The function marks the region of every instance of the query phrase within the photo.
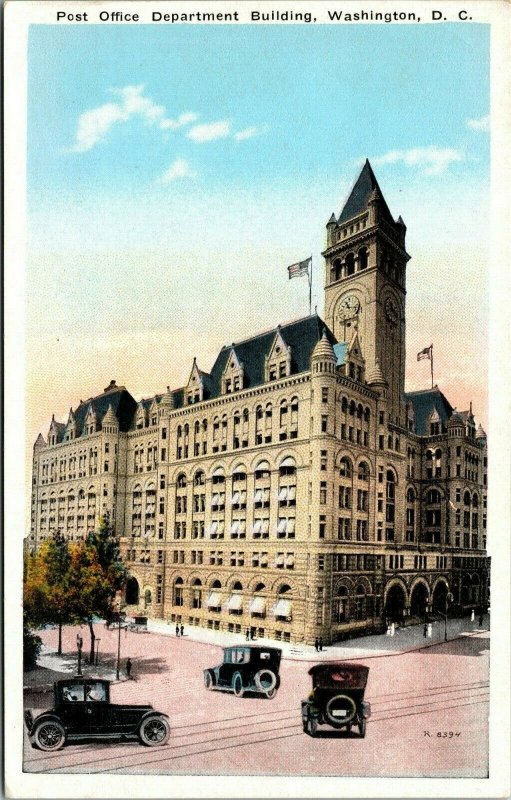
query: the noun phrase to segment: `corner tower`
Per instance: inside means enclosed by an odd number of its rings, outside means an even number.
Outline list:
[[[388,387],[388,407],[391,421],[404,423],[403,403],[405,368],[405,319],[406,265],[409,258],[405,248],[406,227],[401,217],[394,221],[367,159],[338,219],[333,213],[327,225],[327,244],[323,255],[325,259],[325,321],[339,341],[349,342],[357,330],[367,372],[372,372],[378,363]]]

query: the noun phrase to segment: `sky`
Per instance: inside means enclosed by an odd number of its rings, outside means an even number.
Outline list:
[[[27,259],[27,445],[30,449],[39,431],[46,435],[52,415],[65,422],[71,406],[102,391],[112,378],[139,399],[185,384],[195,355],[202,370],[209,371],[220,347],[308,313],[307,279],[288,281],[286,266],[313,254],[313,304],[322,315],[324,228],[332,212],[339,214],[365,158],[369,158],[393,216],[402,216],[408,228],[407,317],[407,390],[430,386],[429,362],[415,359],[418,351],[434,343],[435,382],[460,411],[473,404],[477,420],[487,426],[487,301],[489,168],[489,26],[447,23],[440,26],[424,25],[155,26],[33,25],[29,32],[27,189],[29,237]]]

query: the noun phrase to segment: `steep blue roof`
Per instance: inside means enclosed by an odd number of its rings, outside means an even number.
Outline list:
[[[413,408],[415,416],[415,430],[416,434],[424,436],[430,434],[429,425],[429,419],[435,408],[441,421],[444,426],[453,413],[453,408],[447,399],[437,387],[431,389],[405,393],[405,401],[410,402]]]
[[[380,199],[380,206],[384,215],[391,223],[395,224],[389,209],[386,203],[373,171],[367,158],[365,163],[342,210],[337,222],[342,223],[364,212],[368,207],[369,200],[374,190],[378,192]]]

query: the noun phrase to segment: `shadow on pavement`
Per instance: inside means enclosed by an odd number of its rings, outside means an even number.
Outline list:
[[[446,642],[436,642],[435,646],[431,646],[415,651],[425,655],[453,655],[469,657],[477,657],[488,654],[490,647],[490,636],[469,636],[465,636]]]

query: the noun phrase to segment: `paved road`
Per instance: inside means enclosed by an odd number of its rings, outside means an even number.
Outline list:
[[[25,771],[56,773],[62,772],[160,774],[330,775],[335,776],[447,776],[482,777],[487,775],[487,745],[489,632],[476,630],[452,641],[405,654],[372,652],[366,697],[371,703],[373,712],[364,740],[323,727],[315,740],[302,732],[299,702],[310,692],[309,662],[286,659],[281,664],[281,686],[275,699],[245,697],[241,699],[227,693],[207,692],[202,684],[202,669],[219,664],[222,649],[215,644],[152,634],[121,633],[123,660],[130,655],[136,680],[120,682],[112,687],[113,702],[150,703],[171,716],[172,732],[169,744],[162,748],[145,748],[136,743],[97,743],[70,745],[54,754],[47,754],[31,748],[25,735]],[[103,669],[112,669],[115,663],[117,634],[100,628]],[[64,649],[71,652],[77,629],[65,631]],[[43,637],[53,645],[56,631],[47,631]],[[46,701],[36,694],[33,699],[41,705]]]

